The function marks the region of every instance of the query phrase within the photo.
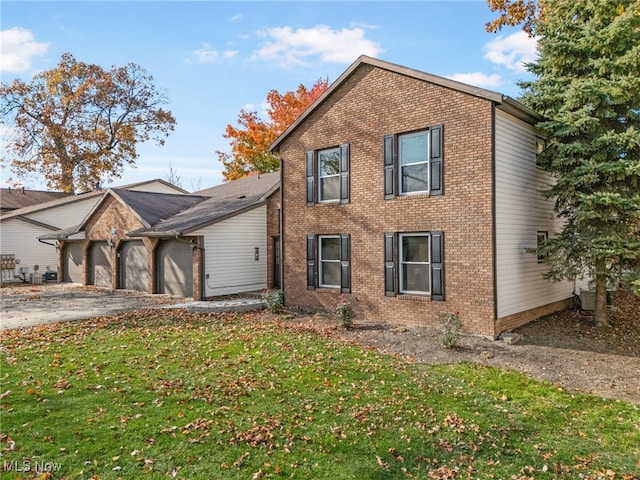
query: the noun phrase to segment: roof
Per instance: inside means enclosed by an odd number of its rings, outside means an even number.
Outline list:
[[[197,195],[178,195],[172,194],[119,189],[108,189],[78,227],[77,231],[84,229],[89,220],[105,201],[108,197],[113,197],[123,205],[131,210],[142,224],[148,228],[164,219],[169,218],[202,202],[208,197]]]
[[[295,120],[270,146],[270,150],[276,151],[282,142],[317,109],[359,69],[364,65],[368,65],[402,75],[427,82],[493,102],[509,113],[521,119],[531,123],[541,120],[542,116],[515,100],[503,94],[442,77],[402,66],[374,58],[362,55],[335,81],[330,85],[328,89]]]
[[[171,236],[188,234],[196,230],[232,217],[253,209],[266,203],[267,199],[279,188],[279,172],[274,172],[247,177],[196,192],[197,194],[208,196],[206,200],[174,216],[160,221],[155,225],[128,233],[131,236]]]
[[[236,180],[195,192],[192,194],[199,195],[204,195],[209,197],[226,198],[237,198],[243,195],[246,196],[268,196],[279,186],[280,172],[272,172],[270,173],[258,174],[252,175]]]
[[[103,190],[95,190],[90,192],[75,194],[71,194],[67,196],[42,203],[28,206],[7,212],[3,212],[0,218],[1,221],[12,217],[26,215],[31,213],[73,203],[102,195],[106,192]],[[163,180],[159,179],[149,180],[150,181],[139,182],[117,187],[119,189],[125,189],[136,188],[153,183],[161,183],[172,186],[178,193],[180,196],[184,192],[184,190],[174,186]]]
[[[59,192],[35,190],[29,190],[24,188],[0,188],[0,208],[4,211],[9,211],[33,205],[40,204],[49,201],[70,196],[73,194],[63,192]]]

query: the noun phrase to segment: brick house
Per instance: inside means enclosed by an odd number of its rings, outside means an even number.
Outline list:
[[[281,157],[281,184],[283,284],[286,306],[307,310],[328,311],[344,293],[358,316],[396,323],[438,326],[441,314],[459,311],[465,332],[496,338],[498,334],[568,305],[575,287],[574,282],[552,283],[543,279],[544,265],[527,249],[560,228],[551,202],[538,193],[550,180],[536,165],[537,147],[544,144],[534,128],[539,116],[521,104],[500,94],[364,56],[355,61],[270,147]]]

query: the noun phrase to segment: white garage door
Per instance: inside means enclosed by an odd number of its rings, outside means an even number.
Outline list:
[[[167,240],[160,244],[156,258],[157,260],[158,282],[158,293],[177,295],[187,297],[193,297],[193,256],[191,246],[187,243],[175,240]]]
[[[67,242],[64,247],[63,259],[64,263],[64,276],[63,281],[73,283],[82,283],[82,244],[79,242]]]
[[[147,250],[141,240],[126,241],[120,251],[120,288],[131,290],[144,291],[148,291],[148,280],[149,276],[148,269]]]
[[[105,240],[104,242],[95,242],[91,244],[89,255],[91,281],[90,283],[96,286],[107,287],[112,287],[112,282],[111,277],[112,273],[111,256],[111,249]]]

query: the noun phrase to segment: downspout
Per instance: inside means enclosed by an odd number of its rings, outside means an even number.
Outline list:
[[[50,243],[45,241],[41,239],[38,239],[39,242],[47,245],[54,246],[57,250],[59,246],[58,242],[55,243],[57,244]]]

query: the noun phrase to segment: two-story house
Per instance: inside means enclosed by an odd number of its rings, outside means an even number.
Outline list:
[[[542,142],[534,126],[541,117],[523,105],[501,94],[364,56],[351,65],[270,147],[281,157],[281,225],[283,280],[286,306],[308,310],[330,310],[343,293],[352,304],[357,316],[383,321],[421,325],[439,325],[443,313],[459,312],[464,331],[491,337],[568,305],[575,287],[572,282],[552,283],[544,279],[545,264],[526,249],[535,248],[538,242],[559,229],[560,224],[553,211],[553,200],[545,200],[539,193],[551,179],[536,164],[536,154]]]

